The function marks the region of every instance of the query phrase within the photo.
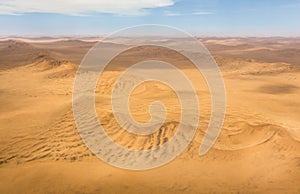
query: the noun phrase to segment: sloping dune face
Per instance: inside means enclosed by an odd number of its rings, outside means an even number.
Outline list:
[[[231,47],[227,47],[234,43],[234,51],[241,43],[237,40],[225,40],[205,40],[217,54],[216,59],[224,78],[227,94],[227,110],[224,124],[221,133],[216,142],[206,155],[199,156],[198,152],[208,126],[211,113],[211,98],[209,90],[203,77],[190,62],[172,52],[150,47],[138,48],[123,53],[111,63],[99,78],[95,93],[95,106],[99,120],[109,137],[119,144],[130,149],[143,150],[152,149],[170,140],[177,131],[180,115],[180,101],[174,91],[165,84],[152,81],[145,82],[134,89],[129,102],[130,110],[134,119],[139,122],[144,123],[150,121],[149,106],[155,100],[163,102],[167,111],[166,119],[163,125],[151,135],[134,135],[121,128],[115,118],[111,105],[111,93],[118,78],[127,67],[139,60],[137,56],[166,61],[178,67],[192,81],[198,95],[200,114],[199,123],[195,137],[186,150],[170,163],[155,169],[143,171],[133,171],[120,169],[107,164],[95,156],[83,142],[76,128],[72,110],[72,90],[79,56],[83,56],[91,44],[81,41],[62,41],[47,43],[29,43],[10,41],[1,42],[0,47],[1,56],[0,89],[0,193],[50,193],[54,192],[63,193],[187,193],[299,193],[300,167],[300,70],[297,65],[286,62],[286,60],[270,61],[270,55],[265,62],[262,57],[244,58],[253,55],[253,49],[243,46],[243,54],[239,57],[237,51],[233,56],[229,56]],[[281,40],[272,40],[277,49],[283,50],[289,48]],[[263,41],[247,40],[251,47],[261,48]],[[111,43],[111,49],[121,46]],[[127,88],[126,83],[118,87]],[[300,60],[293,57],[293,62]],[[300,49],[294,45],[293,49]]]

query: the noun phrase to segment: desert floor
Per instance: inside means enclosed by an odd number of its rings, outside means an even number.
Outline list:
[[[99,159],[86,147],[77,131],[72,112],[72,92],[74,79],[78,65],[85,54],[95,43],[73,39],[52,41],[0,40],[0,193],[300,193],[300,65],[300,39],[291,38],[204,38],[201,40],[213,54],[221,70],[226,87],[227,97],[227,111],[222,131],[215,145],[203,156],[198,156],[198,150],[206,130],[210,115],[210,97],[209,92],[201,74],[188,64],[182,65],[181,60],[168,55],[170,61],[181,67],[183,72],[191,79],[197,89],[201,111],[200,121],[195,138],[185,151],[171,163],[155,169],[143,171],[133,171],[120,169],[109,165]],[[115,81],[124,67],[116,61],[112,68],[106,70],[99,81],[96,93],[96,109],[101,122],[110,136],[124,146],[142,149],[159,145],[170,138],[176,130],[180,108],[177,97],[171,89],[162,84],[149,82],[137,88],[133,91],[131,104],[133,115],[139,122],[145,122],[150,118],[147,109],[151,101],[159,99],[164,102],[169,112],[167,122],[160,128],[159,132],[147,137],[134,138],[118,127],[111,111],[109,95]],[[123,57],[129,63],[133,61],[126,52]],[[164,52],[158,52],[155,56],[165,57]],[[140,54],[151,53],[146,47]],[[118,46],[111,43],[110,47]]]

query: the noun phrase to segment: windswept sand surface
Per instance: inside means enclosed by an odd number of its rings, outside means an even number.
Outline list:
[[[133,53],[124,53],[120,57],[122,64],[117,61],[112,61],[111,66],[103,74],[99,80],[96,92],[96,108],[99,119],[112,139],[124,146],[133,149],[152,149],[172,138],[177,128],[180,115],[180,105],[177,97],[170,87],[156,82],[147,82],[135,89],[131,97],[130,106],[133,116],[137,121],[146,122],[150,119],[148,108],[151,102],[159,100],[165,104],[168,112],[165,124],[156,132],[147,136],[135,136],[120,128],[112,113],[110,95],[115,82],[126,66],[138,60],[131,55],[161,59],[168,61],[181,69],[193,83],[197,91],[201,112],[199,125],[194,140],[180,156],[167,165],[147,171],[134,171],[124,170],[110,166],[94,156],[84,144],[76,129],[72,111],[72,91],[75,74],[81,59],[94,43],[77,40],[41,41],[25,42],[10,40],[0,42],[0,174],[0,193],[153,193],[300,193],[300,102],[300,57],[299,39],[254,39],[201,39],[212,52],[220,68],[226,85],[227,97],[227,111],[224,125],[215,145],[203,156],[198,156],[198,151],[209,122],[211,105],[210,93],[202,76],[190,63],[177,56],[148,48],[133,51]],[[107,43],[111,49],[121,45]]]

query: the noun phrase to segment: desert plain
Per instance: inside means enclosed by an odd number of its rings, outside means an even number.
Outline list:
[[[137,57],[155,59],[162,59],[171,63],[182,70],[193,83],[198,95],[199,105],[201,110],[199,126],[192,142],[175,160],[163,166],[150,170],[136,171],[126,170],[111,166],[95,156],[84,143],[77,131],[72,110],[72,93],[76,71],[84,56],[96,42],[94,38],[43,38],[1,38],[0,44],[0,193],[300,193],[300,38],[266,37],[238,37],[224,38],[212,37],[198,38],[209,50],[219,66],[226,88],[226,115],[220,135],[214,145],[205,155],[199,156],[198,151],[206,131],[211,113],[211,100],[209,90],[200,72],[189,62],[174,53],[150,47],[140,48],[124,53],[107,68],[100,77],[95,93],[95,104],[98,117],[110,137],[123,146],[135,149],[151,149],[162,144],[170,139],[176,131],[180,114],[180,105],[177,97],[173,90],[162,83],[146,82],[135,89],[132,94],[130,104],[132,115],[138,121],[146,123],[149,119],[148,107],[153,100],[161,100],[168,110],[166,121],[159,130],[150,135],[137,137],[121,129],[114,118],[111,107],[110,95],[115,82],[125,68],[137,61]],[[113,42],[106,45],[111,49],[122,46]]]

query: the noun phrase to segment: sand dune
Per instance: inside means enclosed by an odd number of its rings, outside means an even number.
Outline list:
[[[237,57],[247,59],[253,59],[261,61],[270,62],[284,62],[289,63],[295,65],[299,65],[299,61],[298,58],[300,50],[300,42],[299,38],[283,38],[279,37],[277,38],[238,38],[234,39],[230,38],[201,39],[208,48],[213,54],[225,56]]]
[[[74,55],[80,56],[88,49],[88,45],[80,41],[48,43],[26,43],[11,41],[1,42],[0,51],[1,55],[0,60],[1,69],[0,76],[0,107],[1,111],[0,120],[0,193],[39,192],[96,193],[210,193],[300,193],[298,181],[300,177],[300,99],[300,68],[294,64],[283,60],[273,62],[260,60],[256,57],[245,59],[243,54],[233,57],[226,54],[217,56],[216,59],[221,69],[227,89],[227,111],[224,125],[217,141],[209,152],[203,156],[199,156],[198,151],[206,130],[210,115],[210,94],[203,78],[190,64],[171,52],[163,53],[159,49],[154,55],[174,63],[194,82],[197,89],[201,113],[199,126],[193,141],[179,157],[167,165],[149,171],[131,171],[115,168],[98,159],[85,145],[77,131],[72,112],[72,92],[74,77],[79,64],[70,59]],[[96,90],[96,108],[97,114],[107,133],[112,139],[125,147],[138,150],[153,149],[171,139],[177,130],[180,113],[180,107],[177,96],[170,88],[162,84],[151,82],[145,83],[134,90],[130,103],[133,116],[138,122],[147,122],[149,118],[148,107],[151,102],[158,99],[164,102],[168,111],[166,122],[152,135],[136,136],[124,130],[118,125],[111,109],[110,95],[115,81],[125,67],[140,58],[130,58],[130,53],[124,53],[120,58],[125,62],[120,64],[118,60],[112,61],[112,67],[107,69],[99,80]],[[235,48],[246,45],[239,40],[222,40],[223,45],[233,44]],[[150,51],[139,48],[133,52],[142,55]],[[209,44],[221,44],[216,40],[206,42]],[[72,55],[68,50],[71,46],[76,51]],[[223,50],[213,52],[219,55]],[[21,53],[15,56],[15,52]]]

